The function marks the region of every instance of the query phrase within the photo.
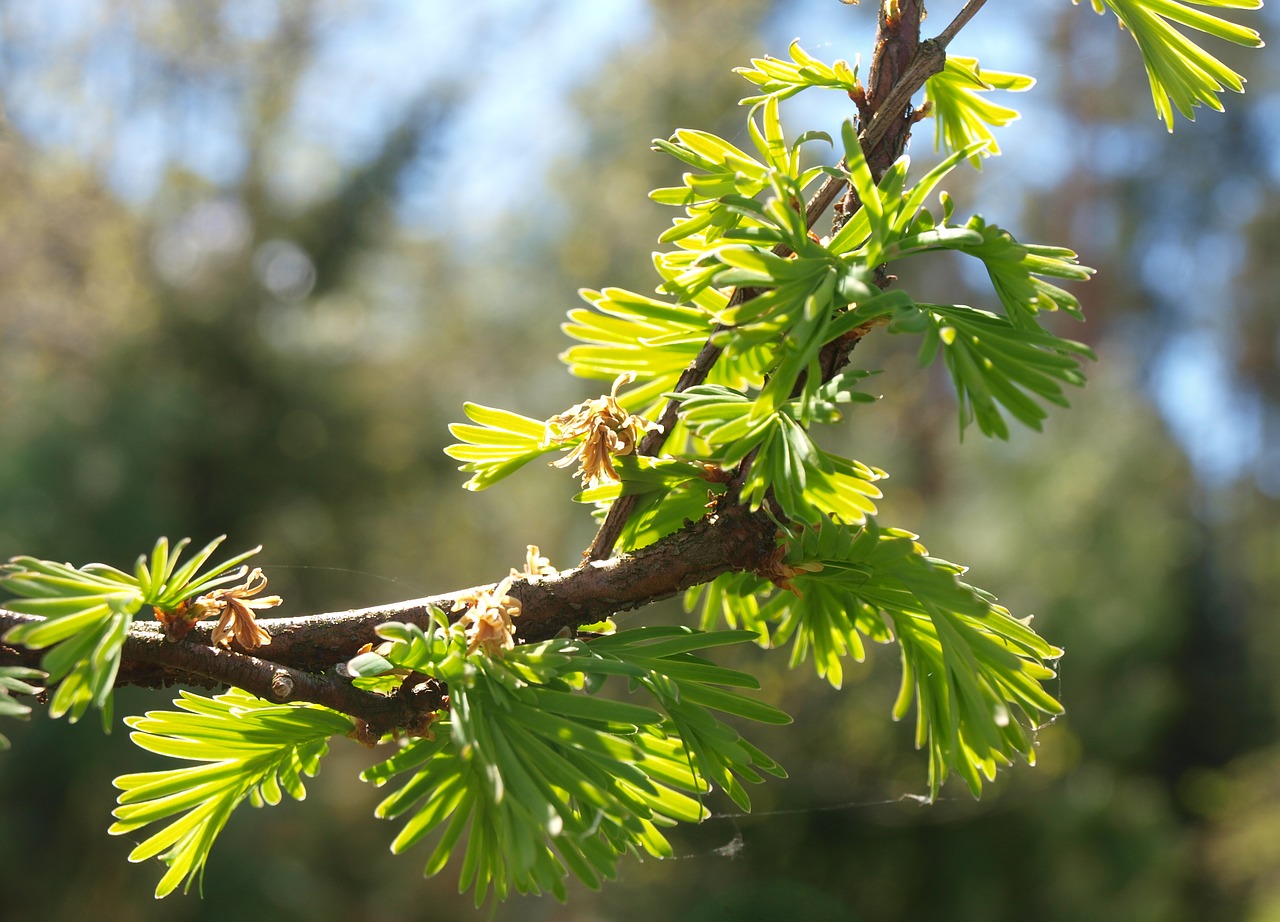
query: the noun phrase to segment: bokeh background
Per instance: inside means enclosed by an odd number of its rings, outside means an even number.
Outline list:
[[[467,4],[427,0],[1,0],[0,38],[0,553],[128,563],[160,534],[266,545],[261,559],[292,614],[385,602],[495,579],[537,542],[562,567],[574,561],[593,530],[568,478],[539,464],[490,492],[472,496],[442,449],[466,399],[544,417],[599,391],[563,373],[559,324],[580,287],[653,287],[648,255],[671,216],[644,196],[680,173],[647,143],[681,126],[707,128],[746,145],[734,66],[798,39],[820,58],[867,56],[875,8],[821,0],[489,0]],[[920,532],[933,553],[971,565],[971,577],[1068,651],[1055,690],[1069,715],[1039,734],[1040,765],[1009,770],[978,804],[954,784],[926,808],[925,759],[888,715],[898,675],[891,651],[875,651],[839,691],[754,651],[743,659],[797,723],[756,735],[792,776],[755,791],[756,814],[738,817],[726,800],[703,827],[676,833],[677,862],[623,862],[620,880],[597,894],[574,885],[569,905],[522,897],[481,912],[488,919],[1219,920],[1280,918],[1280,748],[1277,744],[1280,565],[1280,74],[1275,54],[1210,45],[1249,79],[1249,94],[1168,134],[1156,119],[1131,37],[1066,0],[992,0],[952,49],[1040,80],[1030,95],[1008,99],[1025,117],[999,134],[1006,156],[947,182],[964,212],[979,211],[1027,240],[1070,245],[1100,274],[1080,291],[1090,322],[1062,328],[1098,349],[1089,386],[1039,434],[1017,432],[1007,444],[956,438],[953,399],[942,376],[918,373],[908,345],[871,339],[857,352],[885,399],[856,413],[835,438],[849,454],[892,471],[880,520]],[[202,895],[151,900],[159,865],[128,866],[130,843],[106,836],[115,774],[162,767],[116,731],[40,720],[4,726],[15,747],[0,755],[0,914],[7,918],[358,920],[476,917],[451,868],[434,881],[420,877],[425,854],[387,855],[393,827],[370,816],[378,794],[354,779],[371,754],[340,740],[303,803],[239,812],[214,849]],[[942,261],[903,283],[925,295],[984,306],[994,300],[967,267]],[[834,94],[786,104],[789,130],[838,129],[848,101]],[[165,696],[125,690],[117,713],[165,706]],[[912,155],[932,158],[931,123],[920,125]],[[934,32],[961,3],[932,3]],[[1274,35],[1275,7],[1248,19]]]

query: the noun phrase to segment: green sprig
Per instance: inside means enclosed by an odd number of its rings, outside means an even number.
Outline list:
[[[1083,386],[1085,379],[1076,356],[1095,357],[1091,349],[1082,343],[1061,338],[1043,330],[1025,330],[1007,317],[961,305],[934,305],[920,304],[898,311],[889,327],[889,332],[921,335],[920,365],[928,365],[940,352],[954,384],[958,400],[958,416],[961,435],[970,422],[976,421],[982,434],[1007,439],[1009,432],[1002,410],[1037,432],[1048,414],[1038,400],[1065,407],[1069,404],[1061,385]]]
[[[109,729],[111,692],[118,672],[122,647],[135,614],[146,604],[161,612],[175,611],[186,601],[243,576],[242,562],[260,551],[260,546],[199,572],[226,536],[213,540],[179,568],[178,562],[190,539],[181,540],[171,548],[166,537],[158,539],[150,556],[140,555],[131,574],[99,562],[81,567],[23,556],[14,558],[0,570],[0,588],[17,597],[5,604],[13,611],[39,616],[41,620],[12,627],[4,634],[4,642],[39,650],[53,647],[41,660],[50,685],[58,685],[48,706],[51,716],[77,721],[91,705],[102,712],[104,729]]]
[[[750,639],[745,632],[700,633],[684,628],[650,628],[607,635],[590,642],[554,640],[489,654],[479,650],[468,655],[462,631],[437,612],[428,630],[401,624],[383,625],[378,633],[390,643],[349,663],[352,673],[366,677],[400,669],[449,680],[449,710],[432,728],[433,738],[411,741],[394,756],[362,775],[377,785],[403,775],[406,782],[379,805],[378,816],[406,820],[391,849],[399,853],[439,830],[424,873],[438,874],[469,831],[461,872],[461,887],[473,887],[478,905],[491,888],[501,899],[510,891],[564,894],[564,876],[571,874],[593,888],[616,874],[617,860],[628,851],[668,858],[673,852],[658,827],[700,820],[708,814],[699,798],[717,784],[746,810],[750,804],[739,780],[760,781],[762,772],[780,774],[779,766],[714,716],[714,710],[761,722],[782,723],[790,719],[775,708],[728,689],[759,687],[753,677],[703,661],[695,652]],[[658,707],[598,695],[610,676],[624,677]]]
[[[1061,706],[1042,686],[1055,675],[1047,664],[1062,654],[983,592],[959,580],[964,568],[929,556],[913,534],[868,522],[857,530],[829,523],[799,532],[773,579],[782,591],[757,574],[729,574],[686,595],[686,609],[700,609],[704,629],[722,620],[751,630],[764,646],[792,645],[791,664],[795,666],[812,657],[817,673],[838,688],[843,681],[843,658],[864,659],[863,636],[881,643],[898,642],[903,663],[902,685],[892,713],[898,720],[917,710],[917,745],[928,750],[930,786],[934,795],[951,772],[961,775],[976,798],[999,766],[1018,758],[1034,763],[1031,729],[1063,712]]]
[[[740,104],[754,106],[772,99],[785,99],[811,87],[822,87],[853,92],[862,91],[857,76],[857,64],[851,67],[844,59],[828,65],[804,51],[797,40],[789,45],[790,62],[769,56],[751,59],[751,67],[733,68],[735,72],[759,87],[761,93],[741,99]]]
[[[505,478],[536,458],[559,449],[558,445],[549,440],[545,421],[532,419],[515,413],[468,402],[463,406],[468,418],[478,425],[450,424],[450,432],[460,442],[449,446],[444,450],[450,457],[464,462],[459,469],[474,474],[464,485],[467,490],[480,491]]]
[[[331,737],[348,734],[355,727],[350,717],[312,704],[273,705],[237,688],[211,699],[184,691],[174,703],[179,710],[148,712],[145,716],[125,718],[135,744],[154,753],[199,764],[181,768],[119,776],[113,783],[121,791],[109,834],[124,835],[156,822],[170,822],[135,847],[128,857],[134,863],[157,857],[169,866],[156,888],[157,899],[201,877],[212,845],[237,806],[248,798],[254,806],[279,804],[283,791],[296,800],[306,797],[302,776],[315,776]]]
[[[1178,30],[1176,24],[1243,46],[1262,47],[1263,41],[1257,31],[1199,10],[1194,7],[1253,10],[1262,8],[1262,0],[1189,0],[1190,4],[1173,0],[1090,0],[1093,10],[1101,16],[1108,7],[1115,15],[1122,26],[1132,34],[1143,58],[1157,113],[1172,133],[1174,107],[1188,120],[1194,120],[1196,108],[1203,105],[1220,112],[1224,108],[1217,95],[1228,89],[1243,93],[1245,79]]]
[[[35,695],[41,692],[42,688],[31,683],[43,681],[47,675],[40,670],[17,666],[0,666],[0,716],[24,720],[29,718],[32,709],[29,705],[13,698],[13,694]],[[0,749],[8,749],[11,743],[4,735],[0,733]]]
[[[948,54],[943,71],[928,78],[925,87],[925,100],[936,125],[935,148],[954,152],[986,141],[986,146],[968,157],[974,167],[980,167],[981,157],[997,155],[1001,152],[991,127],[1002,127],[1021,117],[1016,110],[994,102],[982,95],[993,90],[1020,92],[1028,90],[1036,83],[1033,78],[1019,74],[981,69],[977,59]]]

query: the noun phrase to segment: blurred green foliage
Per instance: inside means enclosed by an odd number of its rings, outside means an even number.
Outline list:
[[[1280,321],[1276,305],[1275,60],[1225,49],[1223,61],[1250,76],[1249,95],[1167,139],[1134,81],[1144,79],[1124,36],[1063,3],[1039,2],[1017,61],[977,47],[984,64],[1034,73],[1041,83],[1019,102],[1026,133],[999,136],[1021,186],[991,165],[976,184],[1020,239],[1065,241],[1100,273],[1083,291],[1087,339],[1101,357],[1071,412],[1051,412],[1043,433],[956,445],[946,377],[914,374],[914,357],[883,336],[865,342],[881,401],[829,439],[832,447],[894,472],[878,505],[885,521],[930,535],[930,551],[973,565],[973,577],[1067,651],[1054,692],[1069,713],[1038,736],[1039,765],[1013,771],[976,804],[954,783],[932,808],[916,804],[925,755],[911,751],[911,728],[883,722],[898,682],[897,662],[874,654],[835,691],[803,669],[745,658],[796,724],[757,739],[792,775],[760,789],[750,818],[724,799],[703,826],[671,837],[680,861],[623,864],[620,882],[597,894],[572,887],[569,905],[515,898],[492,918],[1267,919],[1280,912],[1275,658],[1280,652],[1274,601],[1280,593]],[[243,170],[218,180],[174,160],[148,195],[123,195],[98,154],[15,116],[0,138],[0,553],[124,563],[159,534],[230,535],[230,546],[266,545],[261,560],[292,614],[370,604],[488,580],[536,542],[564,567],[592,533],[567,481],[533,469],[506,489],[471,495],[442,449],[465,398],[542,417],[583,397],[549,357],[566,346],[556,326],[578,287],[651,286],[647,252],[668,217],[644,195],[677,177],[644,143],[688,124],[731,136],[743,85],[729,70],[818,22],[805,46],[827,58],[855,56],[868,13],[834,4],[651,0],[644,29],[579,84],[573,100],[585,128],[529,185],[495,183],[469,214],[499,211],[479,245],[404,221],[399,203],[452,178],[439,172],[450,127],[467,116],[466,80],[404,76],[401,111],[373,124],[367,155],[346,161],[296,127],[295,113],[324,42],[357,14],[339,4],[280,1],[257,31],[227,26],[239,4],[103,3],[96,8],[137,57],[134,104],[229,80],[242,88],[225,142],[242,152]],[[38,709],[30,724],[5,723],[13,748],[0,755],[0,890],[9,911],[46,918],[311,919],[473,916],[448,879],[421,880],[419,861],[387,858],[395,827],[370,820],[378,795],[352,779],[375,759],[354,744],[335,746],[304,804],[235,816],[209,861],[204,897],[152,902],[154,878],[124,862],[132,843],[107,837],[112,775],[157,768],[117,733],[51,723]],[[37,43],[19,3],[0,4],[4,88],[86,106],[84,86],[67,78],[109,32],[50,31]],[[480,55],[552,53],[503,25],[498,5],[470,25],[440,18]],[[970,278],[958,262],[909,282],[963,302]],[[474,145],[521,147],[495,120]],[[141,712],[155,697],[125,689],[117,712]],[[1224,370],[1219,387],[1194,374],[1196,360]],[[522,267],[508,276],[488,270],[493,252]]]

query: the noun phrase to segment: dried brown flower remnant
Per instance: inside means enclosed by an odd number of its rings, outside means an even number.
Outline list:
[[[271,635],[257,623],[253,610],[271,608],[281,604],[282,598],[274,595],[253,599],[267,586],[267,580],[260,568],[254,568],[241,585],[216,589],[194,600],[188,611],[193,621],[217,615],[220,619],[214,629],[212,639],[215,645],[229,646],[232,637],[243,647],[250,650],[270,643]]]
[[[508,576],[492,590],[478,589],[458,597],[452,607],[454,611],[469,606],[470,610],[459,619],[458,623],[464,627],[468,641],[468,654],[482,648],[490,655],[497,655],[503,650],[514,647],[514,630],[513,619],[521,614],[521,603],[507,595],[515,576]]]
[[[460,595],[453,602],[452,611],[470,608],[457,622],[465,629],[468,641],[468,654],[482,648],[492,656],[514,646],[514,619],[521,614],[521,603],[507,594],[515,580],[554,575],[559,573],[541,553],[537,545],[528,545],[524,570],[511,569],[509,576],[491,590],[475,589]]]
[[[558,571],[550,562],[548,558],[541,555],[539,547],[535,545],[527,545],[526,561],[524,571],[518,571],[512,568],[511,575],[518,578],[556,575]]]
[[[578,404],[548,420],[548,442],[563,443],[582,437],[566,457],[551,463],[563,469],[576,462],[579,466],[576,474],[581,476],[584,488],[605,481],[617,482],[619,478],[611,460],[613,455],[626,455],[633,452],[643,432],[662,430],[660,425],[628,412],[617,403],[617,391],[622,385],[630,383],[636,378],[632,372],[622,374],[614,381],[610,394]]]

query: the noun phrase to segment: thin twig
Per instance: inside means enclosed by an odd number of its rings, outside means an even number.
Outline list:
[[[876,107],[876,112],[870,124],[860,135],[865,150],[873,148],[883,141],[895,118],[900,118],[909,103],[912,96],[923,87],[929,77],[943,70],[946,58],[944,46],[935,39],[921,42],[910,64],[883,103]]]
[[[955,36],[973,17],[983,6],[987,0],[969,0],[947,27],[933,39],[944,51]]]

